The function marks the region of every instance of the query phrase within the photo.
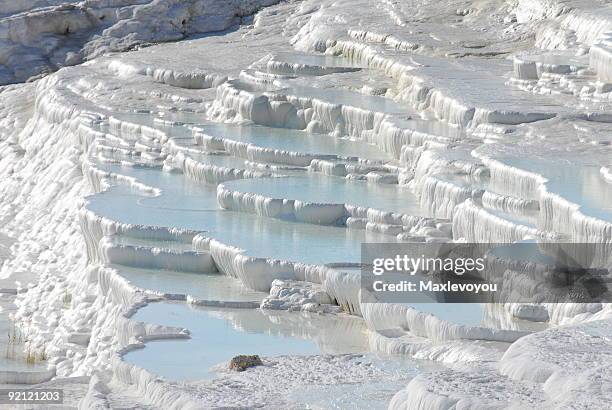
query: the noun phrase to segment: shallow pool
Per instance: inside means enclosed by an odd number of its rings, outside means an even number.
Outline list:
[[[343,178],[324,176],[316,174],[309,174],[303,177],[299,176],[280,178],[267,178],[251,179],[228,181],[223,184],[229,189],[245,193],[259,194],[266,197],[296,200],[315,203],[332,204],[345,204],[413,215],[423,215],[422,210],[417,199],[408,188],[396,185],[381,184]]]
[[[354,317],[341,317],[281,311],[264,311],[257,309],[219,309],[193,308],[183,303],[158,303],[149,305],[137,312],[132,319],[152,323],[189,328],[192,339],[153,341],[147,343],[145,348],[130,352],[124,356],[124,360],[172,380],[193,380],[215,377],[211,367],[228,361],[234,356],[242,354],[255,354],[263,356],[334,354],[367,352],[368,344],[365,324],[361,319]]]
[[[390,160],[390,157],[375,146],[362,141],[337,138],[322,134],[312,134],[304,131],[260,126],[245,126],[216,123],[211,123],[197,126],[195,130],[213,137],[227,139],[247,143],[266,148],[313,154],[334,155],[346,157],[356,157],[375,160]]]
[[[547,190],[580,206],[580,211],[585,215],[612,222],[612,184],[607,183],[601,176],[600,169],[602,164],[583,164],[577,163],[572,160],[559,157],[554,160],[542,158],[521,159],[517,158],[503,159],[505,163],[543,176],[549,180],[546,184]]]
[[[196,299],[210,301],[250,301],[259,302],[269,295],[266,293],[253,291],[245,287],[242,283],[235,279],[218,273],[196,273],[165,270],[136,268],[120,265],[110,265],[118,270],[119,274],[136,286],[145,289],[165,293],[173,294],[190,295]]]
[[[183,228],[198,231],[206,232],[206,236],[214,238],[225,244],[232,245],[246,250],[248,255],[315,264],[322,264],[336,262],[360,262],[361,242],[386,242],[393,241],[394,237],[341,227],[323,226],[283,221],[250,214],[220,210],[217,206],[216,187],[190,181],[180,174],[172,174],[150,169],[111,166],[105,169],[123,173],[162,190],[162,196],[143,196],[123,185],[114,186],[105,192],[88,197],[87,208],[99,215],[124,223]]]

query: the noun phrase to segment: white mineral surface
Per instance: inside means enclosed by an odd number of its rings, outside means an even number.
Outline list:
[[[174,409],[217,408],[425,409],[556,408],[609,409],[612,395],[612,306],[605,304],[416,305],[361,302],[360,255],[362,242],[514,242],[544,237],[567,242],[612,244],[612,6],[608,0],[84,0],[0,1],[0,334],[0,386],[64,388],[66,408],[129,408]],[[238,354],[261,355],[263,364],[239,373],[227,370],[228,361]]]

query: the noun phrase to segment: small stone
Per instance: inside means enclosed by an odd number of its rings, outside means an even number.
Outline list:
[[[241,372],[248,368],[256,366],[263,365],[261,358],[257,355],[239,355],[232,358],[229,365],[229,369]]]

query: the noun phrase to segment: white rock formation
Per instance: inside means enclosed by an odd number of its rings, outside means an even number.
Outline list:
[[[178,1],[174,0],[153,1],[125,0],[112,1],[104,0],[72,1],[41,0],[34,2],[19,2],[3,5],[0,11],[0,62],[3,66],[0,70],[0,84],[22,82],[30,78],[46,74],[62,67],[74,65],[109,52],[122,51],[144,44],[181,40],[194,34],[221,31],[240,23],[242,18],[250,15],[261,8],[278,2],[274,0],[234,0],[226,2],[203,0]]]
[[[292,408],[294,389],[337,384],[400,383],[406,387],[389,398],[391,408],[606,407],[610,389],[610,306],[604,303],[527,305],[517,303],[483,309],[483,323],[463,324],[400,304],[367,303],[362,296],[358,259],[340,252],[334,263],[308,263],[308,253],[329,251],[328,232],[334,231],[338,250],[348,250],[363,240],[437,243],[450,241],[501,242],[542,239],[609,244],[612,239],[610,167],[611,79],[610,38],[612,14],[609,2],[570,0],[403,2],[352,0],[285,2],[244,18],[274,1],[89,1],[71,3],[18,1],[0,5],[0,83],[30,82],[0,87],[0,230],[15,242],[1,248],[0,289],[15,299],[14,321],[29,337],[24,347],[41,358],[46,370],[39,374],[0,373],[3,382],[42,382],[50,377],[91,377],[80,408],[135,407],[183,408],[257,406]],[[255,309],[259,301],[204,300],[182,293],[139,288],[121,275],[121,266],[205,274],[215,272],[249,288],[269,293],[262,308],[292,310],[300,337],[330,342],[337,329],[333,326],[311,329],[303,316],[310,312],[334,314],[334,324],[353,319],[368,326],[368,350],[448,363],[448,369],[421,373],[409,381],[359,355],[267,357],[265,366],[207,381],[175,383],[122,359],[152,339],[189,338],[189,329],[136,321],[131,316],[147,303],[166,300],[202,307]],[[410,192],[425,214],[416,215],[357,205],[341,193],[336,201],[297,200],[286,193],[263,195],[230,188],[235,179],[289,176],[345,179]],[[366,156],[321,155],[315,150],[281,148],[204,134],[201,125],[210,121],[269,126],[327,134],[334,139],[372,145],[387,157],[370,162]],[[243,240],[245,223],[258,228],[260,240]],[[175,41],[130,52],[106,55],[142,44]],[[242,21],[240,28],[197,38],[188,35],[225,30]],[[301,235],[319,228],[319,240],[304,241]],[[279,244],[293,257],[275,257]]]

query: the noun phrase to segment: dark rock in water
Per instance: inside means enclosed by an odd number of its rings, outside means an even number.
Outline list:
[[[257,355],[240,355],[232,358],[229,365],[229,369],[241,372],[248,368],[256,366],[263,365],[261,358]]]

